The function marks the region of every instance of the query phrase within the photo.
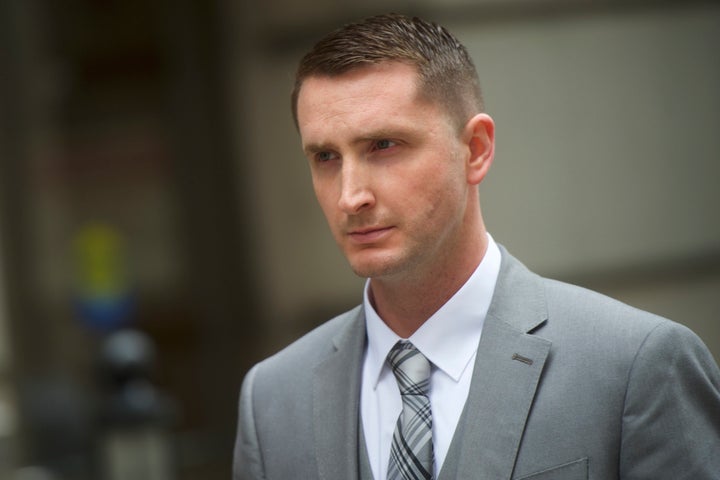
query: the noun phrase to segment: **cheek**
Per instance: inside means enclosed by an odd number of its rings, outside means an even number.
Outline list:
[[[337,203],[331,200],[330,196],[316,193],[316,197],[321,210],[331,227],[333,226],[333,219],[336,215],[337,209],[332,207]]]
[[[315,196],[318,203],[322,210],[326,216],[330,213],[329,210],[331,204],[332,194],[331,185],[329,181],[324,181],[320,178],[313,174],[312,179],[312,183]]]
[[[466,196],[467,190],[467,186],[465,181],[464,172],[456,168],[450,169],[436,169],[425,185],[418,187],[423,189],[423,199],[426,203],[425,211],[430,220],[436,218],[440,221],[447,222],[452,217],[461,212]]]
[[[316,199],[325,219],[330,232],[333,236],[339,242],[342,235],[341,233],[343,228],[343,218],[342,213],[338,205],[337,198],[331,190],[315,188],[315,193]]]
[[[455,162],[451,163],[449,158],[445,158],[432,164],[424,173],[420,182],[413,186],[415,192],[424,192],[425,197],[433,201],[440,203],[444,203],[457,195],[461,190],[465,182],[464,170],[458,168]]]

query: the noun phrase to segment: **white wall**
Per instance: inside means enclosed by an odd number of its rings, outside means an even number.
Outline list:
[[[481,188],[485,215],[492,231],[516,253],[541,271],[552,273],[573,272],[687,256],[688,252],[704,252],[720,250],[720,188],[716,187],[720,174],[720,88],[720,7],[640,12],[584,18],[549,19],[461,29],[457,32],[475,58],[487,96],[487,107],[498,123],[497,158],[490,177]]]
[[[720,272],[717,261],[720,250],[720,135],[720,54],[720,7],[693,7],[581,18],[548,19],[457,30],[477,63],[487,98],[487,107],[498,123],[498,150],[492,173],[481,188],[483,208],[489,228],[495,236],[535,270],[552,276],[591,277],[595,271],[610,275],[616,269],[619,285],[603,283],[603,292],[631,304],[677,320],[698,332],[720,360]],[[621,277],[634,266],[662,270],[664,265],[695,261],[705,254],[715,262],[714,270],[697,275],[687,272],[675,279],[638,278],[633,284]]]

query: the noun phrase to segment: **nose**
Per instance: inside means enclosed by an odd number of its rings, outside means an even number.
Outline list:
[[[372,207],[375,203],[375,198],[371,186],[371,173],[360,164],[351,160],[344,159],[342,167],[340,196],[338,202],[339,208],[345,213],[349,215],[354,215]]]

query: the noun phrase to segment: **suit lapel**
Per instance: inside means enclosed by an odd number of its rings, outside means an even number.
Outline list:
[[[357,308],[348,314],[351,318],[347,325],[334,340],[335,351],[316,367],[313,377],[313,426],[319,479],[333,480],[341,478],[350,480],[358,478],[358,437],[359,405],[362,359],[366,337],[364,318],[361,308]]]
[[[547,320],[545,301],[540,279],[502,249],[502,264],[494,296],[485,321],[476,359],[469,395],[440,475],[439,479],[470,478],[510,479],[512,474],[522,435],[551,343],[529,333]]]

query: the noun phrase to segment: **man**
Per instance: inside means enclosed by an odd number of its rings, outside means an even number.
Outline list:
[[[483,109],[476,71],[464,47],[442,27],[421,20],[386,14],[348,25],[324,38],[301,61],[293,94],[293,112],[310,168],[315,192],[333,235],[356,274],[367,278],[363,304],[321,326],[248,372],[242,387],[234,471],[235,479],[361,479],[412,478],[465,479],[720,479],[720,371],[702,342],[685,327],[585,290],[533,275],[488,235],[481,214],[478,189],[494,158],[494,123]]]

